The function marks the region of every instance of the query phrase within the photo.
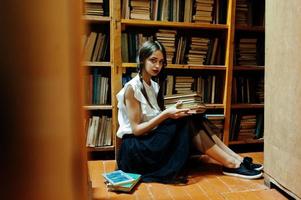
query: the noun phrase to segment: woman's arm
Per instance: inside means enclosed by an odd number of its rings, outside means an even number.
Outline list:
[[[169,118],[177,119],[189,115],[188,113],[189,109],[181,109],[171,108],[167,109],[160,113],[160,114],[149,121],[145,122],[142,122],[141,115],[141,108],[140,103],[134,96],[134,92],[133,88],[130,86],[126,89],[125,94],[125,103],[127,110],[129,118],[129,119],[133,132],[134,135],[138,136],[146,134],[166,119]]]

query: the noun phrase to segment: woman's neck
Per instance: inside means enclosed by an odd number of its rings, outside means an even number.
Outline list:
[[[149,85],[151,85],[151,76],[148,75],[144,73],[142,73],[142,79]]]

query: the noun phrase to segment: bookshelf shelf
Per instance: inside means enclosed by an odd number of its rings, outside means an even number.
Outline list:
[[[226,70],[226,67],[221,65],[195,65],[179,64],[169,64],[165,67],[171,69],[196,69],[213,70]],[[122,66],[124,68],[136,68],[137,64],[135,63],[123,63]]]
[[[224,104],[205,104],[208,110],[209,109],[223,109],[224,108]]]
[[[259,109],[264,108],[264,104],[232,104],[231,107],[233,109]]]
[[[235,30],[239,31],[254,32],[263,32],[265,31],[265,27],[263,26],[249,26],[237,25],[235,28]]]
[[[196,29],[215,30],[226,30],[228,29],[228,25],[224,24],[208,24],[198,23],[178,22],[159,21],[145,20],[140,20],[126,19],[122,19],[121,22],[123,28],[126,28],[127,26],[144,27],[166,27],[184,29]]]
[[[263,144],[264,142],[264,140],[262,139],[250,139],[246,140],[232,141],[229,141],[229,145],[237,145],[242,144],[240,145],[247,144]]]
[[[112,105],[87,105],[83,106],[84,109],[87,110],[112,110]]]
[[[137,64],[138,63],[122,63],[122,67],[125,68],[136,68]]]
[[[114,151],[115,149],[115,147],[113,146],[104,146],[100,147],[87,147],[87,151],[90,152],[100,152],[105,151],[103,152],[110,151]]]
[[[235,66],[234,65],[233,70],[238,71],[264,71],[264,66]]]
[[[84,62],[83,61],[82,66],[93,67],[111,67],[112,64],[109,62]]]
[[[103,16],[98,16],[84,15],[82,18],[82,20],[84,20],[89,23],[90,22],[105,23],[110,23],[111,19],[111,17]]]
[[[222,66],[216,65],[205,65],[201,66],[191,65],[187,65],[188,69],[197,69],[212,70],[226,70],[226,67],[221,65]]]

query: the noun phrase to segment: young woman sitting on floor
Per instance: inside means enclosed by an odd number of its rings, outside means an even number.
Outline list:
[[[178,109],[175,107],[165,109],[163,99],[162,83],[164,82],[163,78],[163,70],[167,62],[165,48],[157,41],[146,41],[139,50],[138,61],[138,75],[124,85],[122,90],[117,94],[118,106],[118,120],[120,126],[117,133],[118,137],[122,138],[122,143],[117,161],[118,168],[126,172],[137,173],[141,174],[143,182],[154,182],[171,183],[176,182],[177,176],[186,163],[190,153],[191,145],[193,145],[200,151],[208,156],[213,160],[222,165],[224,174],[249,179],[256,179],[262,176],[262,165],[252,163],[252,159],[248,157],[244,158],[234,152],[230,149],[216,136],[218,129],[204,117],[199,114],[197,122],[189,113],[189,109]],[[158,77],[159,83],[152,80],[153,77]]]

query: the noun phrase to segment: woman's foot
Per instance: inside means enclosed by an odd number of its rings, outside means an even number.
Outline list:
[[[243,162],[243,164],[247,169],[260,171],[263,170],[263,165],[259,164],[257,164],[253,163],[253,159],[250,157],[244,157],[243,160],[242,164]]]
[[[254,170],[249,169],[248,170],[242,162],[238,168],[233,168],[223,167],[223,174],[231,176],[233,176],[248,179],[257,179],[261,177],[262,177],[262,172]]]

